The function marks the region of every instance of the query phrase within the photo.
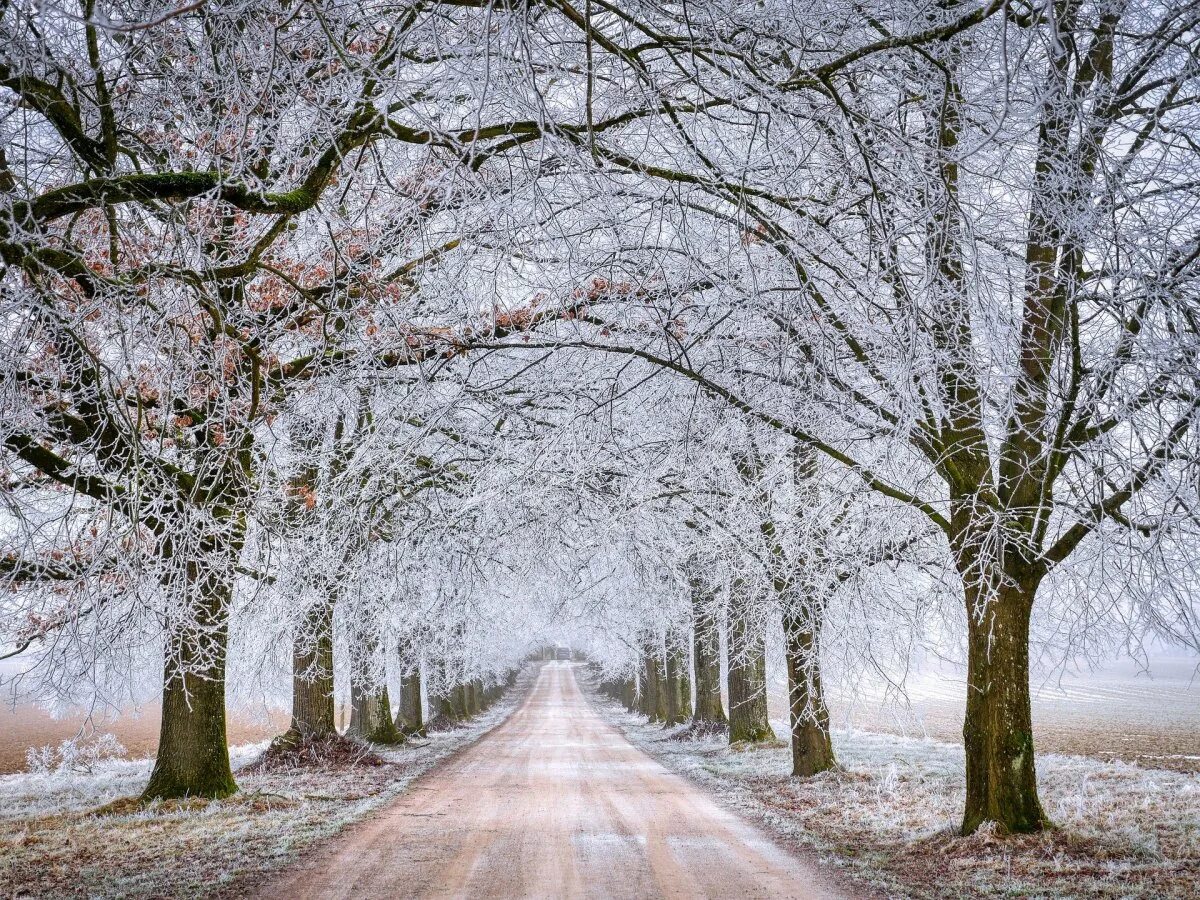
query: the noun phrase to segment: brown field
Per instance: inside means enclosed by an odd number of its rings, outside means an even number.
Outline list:
[[[1153,678],[1139,672],[1127,661],[1089,673],[1070,675],[1035,685],[1033,703],[1035,741],[1039,752],[1078,755],[1188,772],[1200,772],[1200,678],[1193,679],[1198,659],[1180,656],[1155,660]],[[924,672],[909,679],[906,700],[883,690],[879,685],[862,685],[856,693],[843,687],[832,694],[830,704],[835,726],[961,743],[966,685],[960,672]],[[786,721],[786,700],[779,680],[770,698],[772,720]]]
[[[7,705],[0,707],[0,774],[24,771],[27,749],[57,744],[76,735],[93,731],[113,733],[126,749],[130,759],[152,757],[157,749],[160,713],[157,705],[148,705],[135,714],[127,713],[111,718],[97,718],[90,721],[84,713],[57,718],[39,707],[24,704],[14,707]],[[280,711],[271,711],[258,716],[232,713],[228,725],[229,742],[233,745],[257,742],[278,733],[286,727],[288,716]]]

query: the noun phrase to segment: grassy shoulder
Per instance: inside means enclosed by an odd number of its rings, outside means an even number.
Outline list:
[[[152,760],[103,760],[89,772],[0,775],[0,882],[13,897],[95,897],[116,898],[240,896],[243,887],[296,860],[301,854],[403,793],[416,778],[506,718],[523,692],[520,684],[487,711],[467,724],[394,749],[375,747],[383,765],[339,765],[263,772],[253,768],[268,742],[236,747],[230,751],[240,792],[220,801],[164,801],[142,805],[136,800],[150,772]]]
[[[697,783],[773,834],[782,844],[816,853],[825,863],[840,868],[858,882],[889,896],[924,898],[999,897],[1194,898],[1200,879],[1200,775],[1070,756],[1046,755],[1038,758],[1039,790],[1056,829],[1039,835],[1004,840],[985,829],[968,838],[958,834],[965,793],[962,746],[860,731],[833,734],[841,770],[805,780],[790,778],[790,754],[786,746],[729,749],[722,736],[686,740],[593,694],[593,702],[637,745],[671,769]]]

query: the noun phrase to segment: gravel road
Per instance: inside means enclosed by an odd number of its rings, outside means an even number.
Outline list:
[[[834,898],[848,896],[813,866],[782,851],[766,837],[634,747],[596,713],[579,689],[571,663],[544,664],[526,700],[504,723],[415,783],[403,797],[264,887],[265,898],[513,897],[600,897],[609,898],[692,897]]]

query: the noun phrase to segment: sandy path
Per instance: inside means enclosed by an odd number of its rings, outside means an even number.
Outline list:
[[[545,664],[524,704],[504,723],[420,781],[396,803],[338,839],[329,851],[290,871],[259,894],[267,898],[512,897],[722,897],[821,898],[845,896],[824,881],[815,869],[776,848],[762,833],[721,808],[700,791],[644,754],[600,718],[580,692],[570,663]]]

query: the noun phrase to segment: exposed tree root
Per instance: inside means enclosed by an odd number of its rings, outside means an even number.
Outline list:
[[[712,722],[700,722],[687,725],[669,736],[668,740],[681,741],[690,741],[703,740],[718,736],[727,736],[728,728],[727,724]]]
[[[470,721],[466,719],[459,719],[440,715],[425,724],[425,729],[426,733],[432,733],[452,731],[465,726]]]
[[[337,734],[305,738],[292,730],[276,738],[258,760],[241,770],[249,774],[265,773],[302,768],[311,768],[331,770],[361,767],[378,767],[387,763],[369,745]]]

